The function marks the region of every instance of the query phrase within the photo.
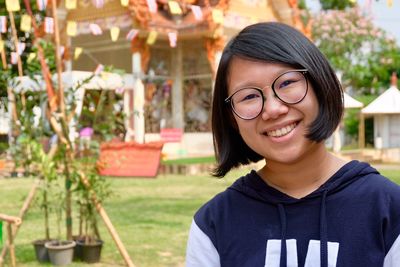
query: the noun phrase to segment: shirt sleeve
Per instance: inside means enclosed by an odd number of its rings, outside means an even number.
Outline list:
[[[208,236],[199,228],[193,219],[191,226],[187,245],[186,256],[186,267],[205,267],[203,266],[212,267],[220,267],[220,260],[219,255],[215,247]]]

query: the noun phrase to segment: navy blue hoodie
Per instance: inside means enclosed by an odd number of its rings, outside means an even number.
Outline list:
[[[400,187],[382,176],[368,164],[355,161],[351,161],[340,169],[321,187],[307,196],[300,199],[293,198],[267,185],[254,170],[240,178],[225,191],[219,194],[199,209],[194,218],[189,236],[186,259],[186,267],[284,267],[288,266],[357,267],[389,267],[400,266]]]

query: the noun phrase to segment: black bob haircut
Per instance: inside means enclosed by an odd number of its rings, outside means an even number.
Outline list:
[[[215,177],[222,177],[233,168],[261,160],[263,157],[247,146],[240,135],[235,124],[230,106],[223,101],[228,97],[228,80],[230,63],[234,57],[238,57],[251,60],[286,64],[295,68],[304,68],[308,70],[307,79],[313,88],[319,104],[319,114],[309,127],[306,137],[314,142],[321,142],[327,139],[334,131],[342,118],[343,110],[343,95],[341,86],[334,71],[325,57],[313,43],[301,33],[290,26],[275,22],[253,24],[245,28],[227,44],[222,54],[216,76],[212,105],[212,125],[214,148],[217,161],[217,165],[213,172]]]

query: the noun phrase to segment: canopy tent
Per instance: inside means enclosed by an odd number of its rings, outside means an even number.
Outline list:
[[[125,114],[129,114],[125,120],[125,125],[128,132],[134,132],[134,128],[136,131],[135,138],[139,141],[144,139],[144,116],[132,116],[142,110],[144,101],[138,98],[144,98],[143,89],[143,85],[140,79],[136,79],[132,74],[127,74],[121,75],[114,73],[102,72],[96,76],[93,72],[83,71],[68,71],[61,73],[64,90],[70,90],[75,89],[74,93],[76,104],[75,114],[80,114],[82,109],[85,91],[86,90],[117,90],[124,94],[124,110]],[[22,76],[10,80],[9,86],[14,92],[19,93],[23,91],[44,91],[46,85],[41,76],[36,76],[32,78],[27,76]],[[70,125],[71,129],[71,140],[74,140],[74,136],[76,135],[75,122],[71,121]],[[53,82],[57,80],[57,76],[54,74],[52,78]],[[134,103],[135,112],[132,112],[132,103]],[[135,101],[131,101],[132,97]]]
[[[363,103],[351,97],[351,96],[344,92],[344,106],[346,109],[349,108],[361,108],[363,107]]]
[[[390,88],[383,93],[361,111],[364,116],[372,116],[374,121],[374,144],[376,149],[389,148],[400,148],[400,92],[397,86],[397,77],[395,73],[392,76]]]

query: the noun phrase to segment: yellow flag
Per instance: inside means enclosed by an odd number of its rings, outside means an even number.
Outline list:
[[[120,31],[119,27],[115,27],[117,26],[113,27],[110,30],[111,38],[113,42],[117,41],[120,33]]]
[[[212,11],[212,15],[213,21],[217,24],[222,24],[224,20],[224,18],[222,10],[218,9],[213,9]]]
[[[120,0],[122,6],[126,6],[124,7],[128,6],[129,2],[129,0]]]
[[[2,40],[0,40],[0,53],[3,53],[4,49],[4,41]]]
[[[74,21],[68,21],[67,24],[67,35],[70,36],[76,36],[77,34],[77,23]]]
[[[28,15],[24,14],[23,16],[22,14],[20,25],[20,29],[25,32],[29,32],[31,29],[31,17]]]
[[[31,52],[28,57],[27,60],[28,63],[30,63],[35,59],[36,55],[36,53],[32,52]]]
[[[76,9],[77,7],[77,0],[66,0],[65,3],[65,7],[68,9]]]
[[[155,31],[151,31],[148,36],[146,43],[149,45],[150,45],[154,44],[157,38],[158,33]]]
[[[390,7],[391,8],[393,4],[393,0],[387,0],[387,4],[389,8]]]
[[[80,56],[83,51],[83,48],[79,47],[76,47],[74,53],[74,60],[77,60]]]
[[[6,0],[6,7],[7,11],[12,12],[19,11],[20,9],[20,5],[19,0]]]
[[[178,15],[182,14],[182,10],[178,2],[174,1],[168,1],[169,11],[170,9],[171,14]]]

